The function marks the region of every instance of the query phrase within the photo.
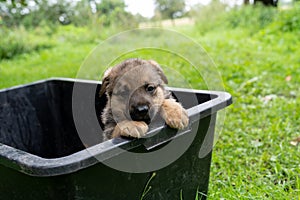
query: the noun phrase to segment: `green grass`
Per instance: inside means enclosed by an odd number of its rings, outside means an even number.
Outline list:
[[[14,85],[27,83],[41,79],[52,77],[75,77],[78,69],[88,53],[90,52],[94,45],[88,44],[78,44],[74,45],[70,44],[63,44],[53,48],[41,51],[37,53],[24,54],[19,56],[12,60],[4,60],[0,62],[0,87],[2,88],[9,87]]]
[[[205,48],[218,67],[223,79],[225,89],[232,94],[234,103],[226,110],[227,114],[223,130],[214,148],[209,187],[209,199],[300,199],[300,151],[299,147],[291,145],[290,141],[300,135],[300,90],[299,86],[300,80],[300,43],[299,32],[274,30],[275,24],[256,31],[248,30],[244,27],[215,29],[204,33],[199,30],[199,26],[179,28],[177,29],[195,40]],[[79,68],[87,55],[97,44],[99,40],[79,39],[73,42],[71,38],[60,41],[61,33],[51,37],[55,42],[55,46],[26,54],[19,55],[10,60],[0,60],[0,89],[37,80],[52,77],[75,77]],[[133,56],[140,56],[146,58],[152,58],[174,67],[187,78],[189,84],[198,89],[205,89],[202,78],[194,75],[184,59],[174,58],[172,54],[149,50],[141,50],[125,54],[121,59]],[[179,43],[178,48],[184,49],[184,44]],[[177,79],[169,75],[172,83]],[[288,76],[292,77],[290,81],[286,80]],[[108,53],[116,53],[108,49]],[[176,87],[180,83],[173,83]],[[96,74],[94,78],[100,76]]]
[[[224,34],[216,33],[208,34],[205,39],[207,48],[218,65],[224,79],[225,87],[233,96],[234,104],[227,109],[227,116],[224,129],[214,150],[210,186],[210,199],[300,199],[299,176],[300,172],[299,163],[299,148],[291,145],[289,141],[300,135],[299,119],[300,115],[299,85],[300,77],[299,47],[300,42],[296,35],[287,34],[259,37],[248,37],[240,31],[230,31]],[[269,101],[264,100],[266,96],[274,93],[274,98]],[[293,77],[289,82],[285,80],[287,76]]]

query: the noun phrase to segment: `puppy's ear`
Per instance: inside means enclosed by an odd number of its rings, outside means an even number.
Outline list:
[[[100,98],[104,93],[105,95],[105,93],[107,89],[108,84],[109,86],[110,80],[110,75],[112,68],[108,68],[104,73],[104,76],[103,77],[101,86],[99,94]]]
[[[166,84],[168,84],[168,80],[159,64],[155,61],[153,60],[149,60],[149,63],[153,65],[156,69],[161,78],[164,82]]]

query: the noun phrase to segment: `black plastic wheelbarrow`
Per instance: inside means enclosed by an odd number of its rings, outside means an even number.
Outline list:
[[[149,199],[156,200],[195,199],[196,194],[205,200],[208,190],[209,176],[214,133],[217,111],[231,104],[231,96],[227,93],[173,88],[169,88],[188,111],[190,120],[190,127],[181,131],[176,131],[163,125],[150,130],[147,138],[131,140],[120,138],[110,141],[102,142],[101,133],[83,124],[91,123],[89,119],[79,121],[73,117],[85,111],[95,111],[100,128],[102,126],[99,116],[106,102],[105,98],[100,99],[97,94],[101,82],[57,78],[44,80],[3,90],[0,91],[0,199],[38,199],[60,199],[115,200],[130,200]],[[183,152],[172,161],[159,168],[151,170],[152,163],[150,162],[139,170],[139,159],[128,160],[123,154],[130,152],[137,153],[133,155],[147,155],[151,152],[161,150],[173,144],[173,150]],[[86,96],[93,106],[87,106],[83,103],[78,103],[78,109],[74,103],[74,83],[84,98],[86,93],[93,91],[93,98]],[[157,163],[163,163],[168,158],[172,158],[173,151],[165,151],[155,159]],[[130,172],[130,165],[135,166],[138,172]],[[120,170],[116,168],[119,164],[128,169]],[[82,126],[87,128],[82,131]]]

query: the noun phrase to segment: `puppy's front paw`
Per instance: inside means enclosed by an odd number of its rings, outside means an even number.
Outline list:
[[[112,137],[124,136],[128,137],[139,138],[143,136],[147,133],[148,129],[148,125],[145,122],[141,121],[129,121],[125,120],[127,121],[123,121],[117,124],[112,134]]]
[[[168,126],[175,129],[183,129],[188,126],[189,120],[186,110],[178,103],[174,101],[176,100],[170,99],[165,99],[162,105],[162,112],[161,114],[165,121]]]

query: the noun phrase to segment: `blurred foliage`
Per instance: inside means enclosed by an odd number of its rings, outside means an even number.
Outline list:
[[[26,28],[36,27],[45,21],[48,24],[56,25],[59,24],[66,25],[71,23],[78,26],[84,26],[94,24],[97,22],[101,25],[107,27],[113,24],[122,28],[137,27],[137,22],[136,17],[126,11],[125,10],[125,4],[123,0],[104,0],[100,1],[92,0],[87,1],[83,0],[77,2],[73,1],[59,0],[54,1],[40,0],[34,0],[14,1],[9,0],[3,1],[0,1],[0,19],[2,25],[9,27],[18,26],[22,25]]]
[[[261,29],[265,27],[277,19],[278,11],[279,10],[273,7],[266,7],[260,4],[257,5],[253,6],[245,6],[241,8],[236,8],[231,11],[227,16],[226,19],[228,23],[229,28],[247,28],[254,32]]]
[[[24,1],[24,4],[16,0],[14,5],[9,0],[0,2],[0,59],[10,59],[18,55],[37,51],[55,46],[63,41],[72,41],[76,43],[91,43],[98,42],[111,35],[120,31],[138,27],[138,23],[144,20],[142,16],[135,16],[125,11],[125,5],[123,0],[102,0],[100,4],[97,0],[83,1],[78,1],[77,5],[69,1],[59,0],[51,4],[46,0],[32,1]],[[194,6],[190,12],[190,16],[196,20],[195,31],[198,35],[204,35],[210,32],[231,29],[241,29],[249,35],[255,35],[262,38],[270,38],[272,34],[279,34],[283,32],[300,33],[300,3],[295,3],[292,9],[283,10],[273,7],[266,7],[262,5],[236,7],[231,8],[217,1],[212,1],[212,3],[206,6],[202,5]]]
[[[69,18],[74,14],[74,12],[71,1],[58,0],[54,3],[49,3],[49,1],[45,0],[34,1],[30,0],[24,1],[27,3],[16,3],[18,2],[13,3],[9,0],[0,3],[0,16],[2,19],[2,24],[8,27],[19,26],[21,25],[27,28],[36,27],[45,21],[50,24],[57,24],[59,23],[64,24],[68,24],[71,22]]]
[[[201,34],[205,34],[208,32],[216,30],[233,29],[242,28],[246,31],[251,35],[263,31],[273,32],[280,31],[286,32],[291,31],[299,31],[300,27],[300,8],[299,3],[294,3],[292,8],[288,8],[287,10],[281,10],[278,8],[270,6],[263,6],[263,4],[257,4],[250,6],[249,5],[245,6],[231,8],[219,2],[215,1],[207,6],[199,5],[194,7],[190,13],[191,16],[195,19],[197,28]],[[212,12],[215,15],[211,15]]]
[[[280,19],[274,26],[278,28],[274,30],[286,32],[300,32],[300,3],[298,3],[294,5],[293,9],[290,10],[285,12],[282,12],[279,19]]]
[[[185,12],[185,0],[155,0],[155,4],[156,8],[155,7],[156,13],[156,15],[159,15],[160,17],[155,16],[157,17],[155,18],[169,19],[173,19],[178,18],[184,16]]]
[[[48,39],[48,33],[49,29],[50,28],[45,25],[42,26],[42,27],[31,32],[27,31],[24,27],[21,27],[10,29],[3,27],[0,30],[0,59],[10,59],[17,55],[25,53],[33,52],[34,51],[38,51],[42,49],[50,48],[55,45],[54,44],[53,42]]]
[[[255,5],[257,3],[261,3],[266,6],[272,6],[277,7],[278,5],[278,0],[254,0]]]
[[[137,27],[137,23],[134,16],[126,11],[125,10],[126,6],[123,0],[102,0],[101,3],[97,3],[97,1],[93,1],[93,5],[95,6],[94,11],[97,16],[103,20],[103,25],[106,26],[112,26],[110,25],[119,26],[125,28],[132,28]]]
[[[224,20],[226,12],[226,6],[220,2],[214,1],[212,3],[206,6],[199,4],[193,7],[190,12],[189,15],[195,19],[196,25],[196,26],[201,34],[217,29],[224,25]]]
[[[9,59],[17,55],[51,47],[61,40],[70,39],[70,35],[74,41],[80,40],[86,42],[91,42],[96,41],[112,33],[131,28],[137,28],[139,20],[142,20],[141,16],[134,16],[125,10],[125,4],[123,0],[102,0],[101,2],[94,0],[87,1],[83,0],[78,2],[62,0],[53,1],[41,0],[27,0],[21,1],[1,0],[0,5],[0,59]],[[63,30],[69,30],[69,31],[61,33],[62,25],[69,26]],[[76,30],[74,26],[86,28]]]

